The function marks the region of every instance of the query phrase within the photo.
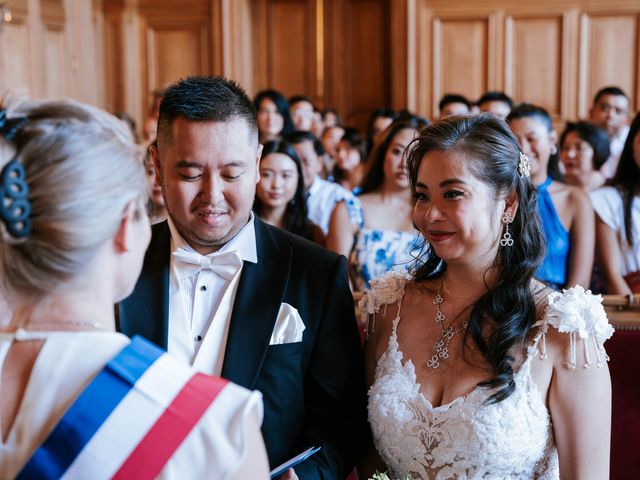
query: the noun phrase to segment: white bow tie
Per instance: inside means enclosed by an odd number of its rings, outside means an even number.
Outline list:
[[[242,260],[236,251],[218,252],[207,255],[202,255],[194,251],[187,250],[183,248],[178,248],[173,253],[173,260],[183,276],[191,276],[198,273],[204,269],[209,269],[229,281],[232,280],[243,264]]]

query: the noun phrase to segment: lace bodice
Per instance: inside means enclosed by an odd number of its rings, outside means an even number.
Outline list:
[[[611,331],[600,323],[607,316],[590,315],[599,320],[598,328],[573,328],[569,324],[577,322],[578,314],[597,309],[598,302],[585,303],[585,297],[597,298],[582,292],[583,310],[574,306],[576,296],[569,292],[549,298],[549,307],[540,326],[540,332],[528,349],[527,357],[515,375],[516,388],[513,394],[498,404],[486,404],[485,400],[494,393],[493,389],[477,387],[466,395],[434,408],[421,392],[413,363],[409,360],[403,363],[403,355],[398,343],[396,330],[400,319],[400,308],[397,317],[393,322],[387,348],[380,358],[376,367],[374,382],[369,391],[369,417],[377,450],[390,470],[390,478],[403,478],[408,475],[416,479],[559,479],[559,468],[550,415],[530,374],[530,361],[538,353],[542,355],[547,327],[552,324],[561,331],[567,331],[585,340],[590,338],[587,332],[610,336]],[[377,312],[381,306],[397,302],[402,298],[406,277],[392,273],[373,283],[371,292],[363,298],[360,306],[365,315]],[[569,322],[559,321],[561,310],[571,307],[576,315],[569,315]],[[596,353],[596,358],[603,358],[602,343]],[[570,302],[563,302],[563,296],[567,296]]]

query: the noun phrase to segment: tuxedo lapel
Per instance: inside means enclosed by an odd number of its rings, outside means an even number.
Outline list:
[[[283,249],[276,243],[267,226],[256,217],[255,223],[258,260],[256,264],[249,262],[244,263],[232,313],[222,372],[223,377],[248,388],[252,389],[266,354],[271,336],[289,278],[291,255],[290,249]]]

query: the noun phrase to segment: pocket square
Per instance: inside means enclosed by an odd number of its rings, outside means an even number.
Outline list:
[[[277,345],[291,343],[302,342],[303,332],[306,328],[296,308],[286,303],[282,303],[280,307],[272,335],[269,344],[272,345]]]

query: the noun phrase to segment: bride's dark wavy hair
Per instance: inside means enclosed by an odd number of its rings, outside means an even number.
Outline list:
[[[457,116],[439,121],[423,129],[411,148],[407,162],[412,190],[414,194],[420,165],[424,157],[431,152],[457,152],[469,160],[469,172],[492,189],[496,201],[516,192],[518,197],[518,210],[509,228],[514,240],[513,247],[500,247],[493,264],[498,274],[498,282],[474,303],[465,336],[470,336],[493,369],[494,377],[478,385],[499,389],[487,400],[491,403],[497,403],[507,398],[515,389],[513,364],[515,360],[510,351],[515,345],[523,345],[529,331],[536,320],[536,304],[531,288],[531,281],[544,256],[544,245],[537,208],[537,195],[535,187],[528,176],[520,176],[518,169],[520,151],[518,143],[506,123],[490,114],[481,114],[475,117]],[[439,278],[446,272],[446,262],[439,258],[433,248],[425,248],[422,253],[424,264],[415,270],[415,281]],[[483,336],[483,329],[490,321],[494,326],[493,332],[487,340]],[[487,212],[493,221],[499,221],[503,212]]]

